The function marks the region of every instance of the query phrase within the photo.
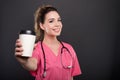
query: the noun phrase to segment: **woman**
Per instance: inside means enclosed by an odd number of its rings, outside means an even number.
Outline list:
[[[35,24],[36,40],[37,42],[33,51],[33,53],[32,57],[24,58],[26,57],[21,57],[23,49],[22,50],[22,45],[19,39],[17,39],[16,43],[15,54],[16,58],[26,70],[30,71],[30,72],[36,79],[34,80],[73,80],[73,77],[81,74],[81,70],[79,64],[76,54],[74,50],[70,44],[63,42],[57,39],[57,38],[60,34],[62,29],[62,25],[61,18],[57,10],[57,9],[50,5],[43,5],[45,6],[40,6],[37,10],[35,14]]]

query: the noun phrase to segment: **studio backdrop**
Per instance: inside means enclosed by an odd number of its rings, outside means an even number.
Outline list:
[[[29,72],[22,68],[22,67],[17,61],[15,58],[14,54],[15,50],[15,42],[18,37],[18,34],[21,29],[34,29],[34,16],[33,16],[35,11],[38,7],[39,6],[43,4],[50,4],[56,7],[60,13],[62,20],[63,25],[63,29],[62,33],[60,37],[63,41],[70,43],[74,48],[76,52],[82,72],[82,75],[78,76],[75,77],[74,80],[116,80],[116,78],[120,78],[120,47],[120,17],[119,0],[1,0],[0,3],[0,71],[0,80],[34,80],[34,77],[31,76]]]

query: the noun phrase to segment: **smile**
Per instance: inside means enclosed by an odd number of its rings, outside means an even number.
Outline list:
[[[58,29],[53,29],[55,32],[59,32],[60,31],[59,27]]]

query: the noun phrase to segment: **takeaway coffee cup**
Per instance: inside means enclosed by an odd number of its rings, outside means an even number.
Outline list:
[[[19,34],[19,38],[22,44],[23,52],[22,56],[27,57],[31,57],[32,55],[33,50],[36,37],[35,34],[36,33],[32,30],[21,30]]]

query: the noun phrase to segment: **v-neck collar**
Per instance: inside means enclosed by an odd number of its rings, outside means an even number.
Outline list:
[[[43,42],[42,41],[42,45],[44,49],[45,50],[44,46],[48,48],[47,49],[51,52],[49,53],[56,57],[58,57],[60,55],[61,51],[61,47],[62,45],[60,43],[57,54],[56,56],[55,54],[48,45]]]

